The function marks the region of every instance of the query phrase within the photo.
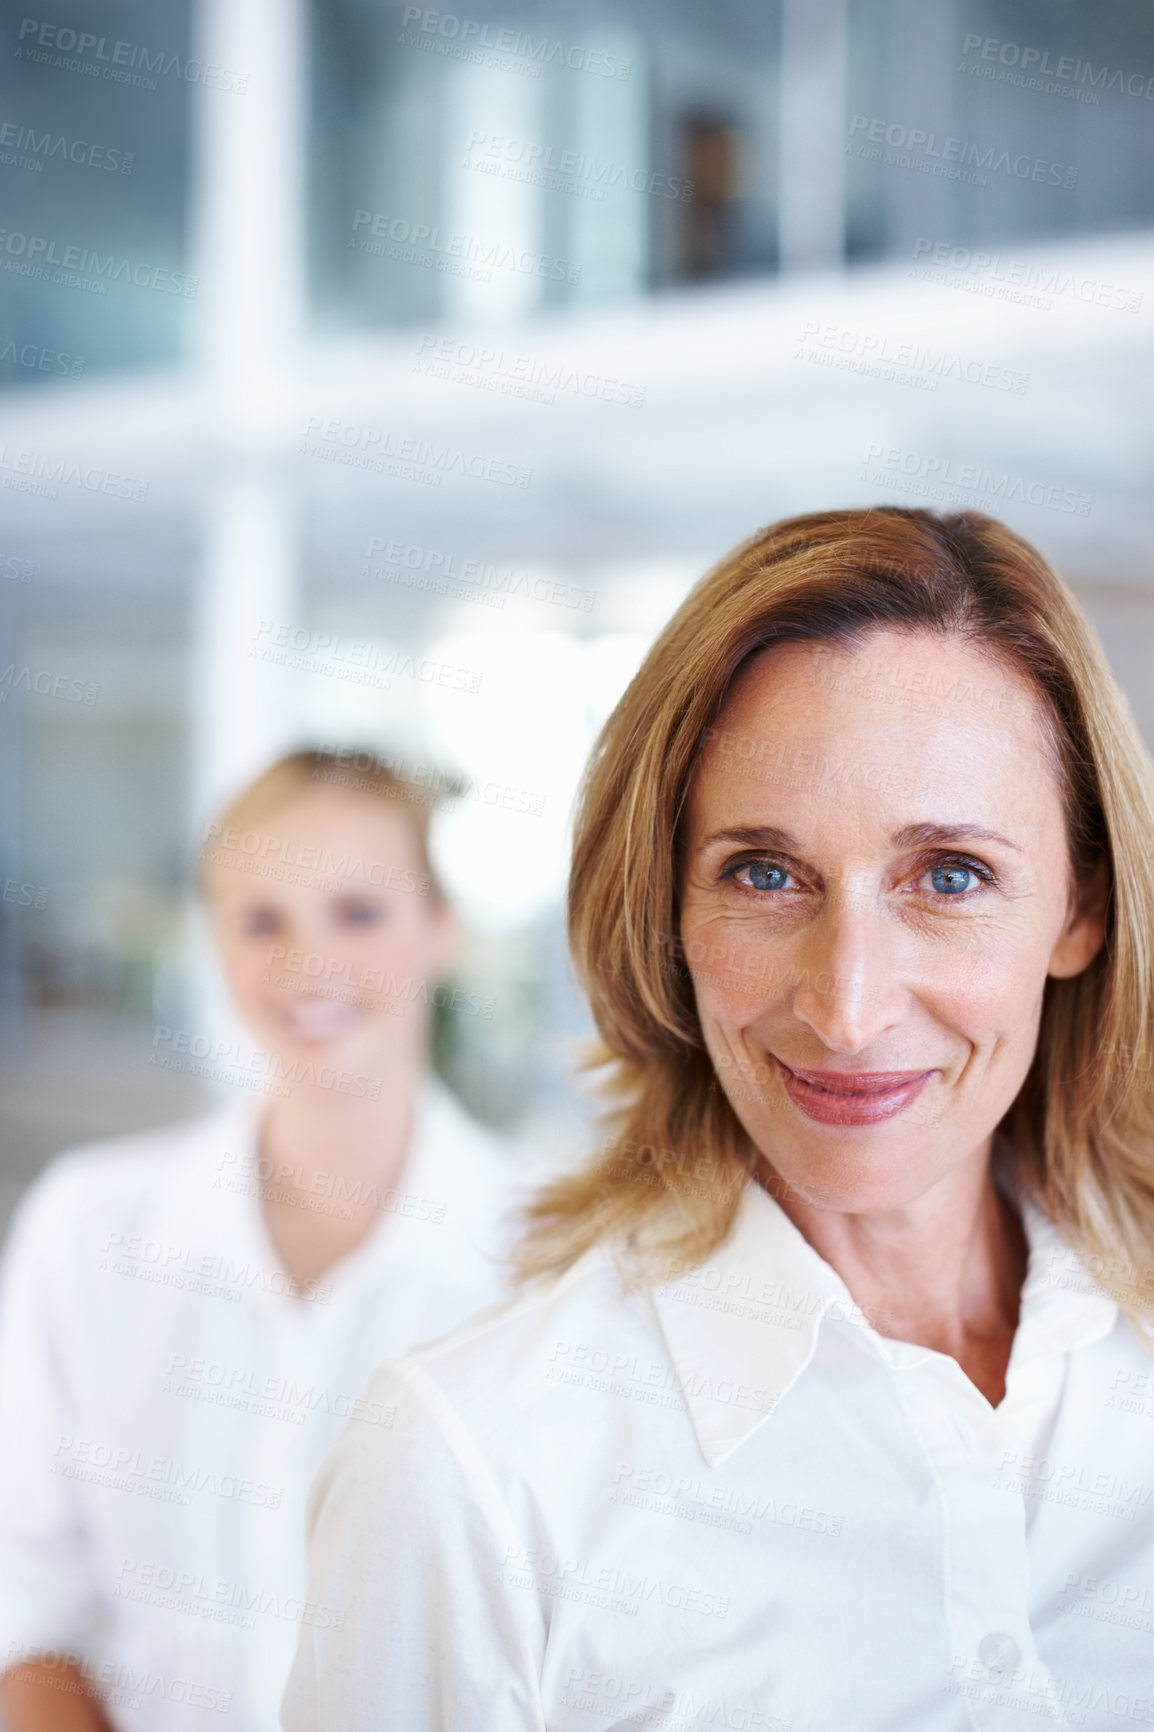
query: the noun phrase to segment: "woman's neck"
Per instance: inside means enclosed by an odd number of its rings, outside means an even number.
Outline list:
[[[336,1087],[297,1086],[289,1096],[273,1101],[262,1120],[262,1153],[290,1161],[305,1172],[370,1168],[383,1175],[390,1165],[404,1159],[414,1102],[424,1079],[416,1068],[410,1071],[392,1071],[361,1095],[342,1092]]]
[[[862,1214],[818,1208],[771,1186],[786,1213],[843,1280],[869,1323],[883,1336],[924,1346],[953,1357],[993,1407],[1005,1394],[1005,1376],[1019,1315],[1020,1293],[1027,1265],[1027,1241],[1018,1215],[995,1185],[988,1161],[957,1173],[911,1205],[893,1212]]]
[[[266,1230],[284,1269],[298,1281],[315,1280],[369,1239],[386,1218],[381,1201],[396,1187],[408,1159],[418,1096],[423,1084],[424,1066],[397,1064],[379,1079],[379,1090],[359,1093],[298,1083],[290,1096],[271,1102],[260,1129],[261,1204]]]

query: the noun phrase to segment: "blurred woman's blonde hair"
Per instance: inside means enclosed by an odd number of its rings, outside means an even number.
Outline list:
[[[718,1082],[703,1042],[679,931],[678,866],[679,824],[696,764],[739,670],[758,650],[781,643],[819,641],[856,650],[875,629],[955,635],[1021,674],[1032,685],[1064,798],[1072,872],[1087,875],[1105,855],[1111,876],[1106,944],[1081,976],[1046,983],[1037,1053],[1027,1080],[1001,1127],[1019,1183],[1047,1212],[1094,1275],[1132,1311],[1154,1296],[1154,872],[1154,772],[1123,696],[1079,605],[1037,552],[1003,524],[976,512],[948,515],[889,507],[802,515],[762,529],[724,558],[695,588],[660,636],[603,729],[591,760],[579,804],[569,890],[570,947],[601,1038],[590,1064],[606,1066],[607,1136],[593,1165],[549,1183],[533,1200],[518,1260],[523,1277],[565,1268],[595,1243],[606,1242],[642,1277],[700,1264],[725,1237],[759,1157]]]
[[[457,778],[420,766],[418,775],[406,770],[369,748],[336,749],[317,746],[300,748],[280,757],[234,794],[207,828],[198,858],[197,881],[203,885],[204,866],[213,856],[230,851],[222,845],[228,836],[300,796],[328,787],[376,800],[386,800],[400,808],[411,827],[416,842],[421,871],[427,883],[427,893],[433,901],[443,902],[446,897],[433,869],[428,848],[432,812],[442,800],[455,798],[461,788]]]

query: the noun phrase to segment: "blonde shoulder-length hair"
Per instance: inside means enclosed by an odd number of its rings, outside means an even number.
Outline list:
[[[760,1160],[713,1072],[695,1010],[691,964],[679,942],[678,828],[692,775],[739,670],[760,649],[787,642],[820,641],[853,648],[877,628],[958,636],[1023,674],[1033,687],[1064,797],[1071,868],[1085,874],[1105,855],[1111,876],[1106,945],[1081,976],[1047,981],[1036,1059],[1002,1127],[1021,1184],[1041,1204],[1094,1274],[1134,1312],[1154,1290],[1154,1040],[1150,1007],[1154,981],[1154,774],[1126,702],[1076,601],[1038,553],[1007,527],[980,513],[874,508],[798,516],[757,532],[706,574],[663,631],[602,731],[589,765],[578,810],[569,892],[570,947],[601,1038],[591,1063],[607,1066],[605,1139],[593,1165],[550,1182],[532,1201],[517,1264],[526,1278],[565,1268],[596,1242],[609,1242],[642,1279],[700,1264],[728,1234],[745,1184]]]

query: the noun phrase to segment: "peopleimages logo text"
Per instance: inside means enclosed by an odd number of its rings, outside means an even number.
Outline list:
[[[963,61],[974,55],[979,61],[992,62],[1007,68],[1018,68],[1022,73],[1053,78],[1059,82],[1090,86],[1102,90],[1116,90],[1127,95],[1146,100],[1154,100],[1154,76],[1139,72],[1124,73],[1120,68],[1112,68],[1105,62],[1095,68],[1092,63],[1072,56],[1055,56],[1052,61],[1050,50],[970,33],[965,36],[963,47]]]
[[[197,292],[198,279],[185,273],[136,261],[111,253],[99,254],[95,249],[69,244],[59,246],[55,239],[0,228],[0,250],[10,258],[21,261],[19,267],[4,262],[3,268],[41,276],[49,265],[76,274],[77,279],[88,276],[105,284],[110,281],[122,281],[141,287],[194,298]]]
[[[437,226],[359,208],[354,214],[349,245],[382,256],[397,256],[373,242],[388,242],[412,249],[408,262],[421,264],[436,263],[439,269],[450,265],[475,266],[483,270],[504,269],[549,280],[578,283],[582,266],[564,258],[513,246],[498,236],[476,236],[463,231],[448,233]]]
[[[52,53],[74,56],[72,68],[120,82],[143,83],[146,88],[156,88],[155,80],[147,75],[169,76],[240,95],[247,87],[248,74],[191,58],[182,59],[178,54],[161,49],[150,50],[143,45],[117,39],[108,51],[108,38],[25,16],[19,27],[16,55],[37,62],[49,61]]]
[[[979,463],[959,463],[950,458],[896,447],[888,447],[879,442],[868,444],[864,461],[877,467],[877,473],[868,473],[860,479],[888,483],[887,471],[901,475],[906,488],[929,497],[947,497],[960,493],[969,497],[989,495],[1004,504],[1025,503],[1083,517],[1090,515],[1094,497],[1080,491],[991,468]]]
[[[878,118],[856,114],[851,117],[849,149],[859,154],[870,154],[861,149],[863,144],[903,152],[914,162],[924,157],[938,163],[944,171],[948,164],[964,169],[1004,173],[1014,178],[1073,189],[1078,181],[1078,168],[1023,153],[1012,153],[1004,148],[955,137],[939,136],[936,132]]]
[[[535,40],[530,34],[507,27],[492,27],[489,22],[411,5],[405,5],[400,44],[426,46],[419,40],[423,34],[470,53],[481,49],[526,61],[536,77],[543,65],[564,65],[570,69],[621,80],[629,79],[632,62],[627,57],[543,37]]]
[[[916,260],[927,260],[938,272],[939,280],[947,269],[959,276],[986,279],[985,292],[995,292],[997,284],[1046,296],[1062,297],[1088,305],[1133,313],[1140,312],[1143,298],[1142,290],[1117,285],[1104,279],[1076,274],[1067,265],[1050,260],[1014,260],[995,252],[988,252],[920,236],[914,242],[912,257]]]
[[[42,168],[44,159],[55,158],[110,172],[132,174],[135,154],[119,148],[90,142],[47,131],[38,134],[33,126],[7,121],[0,123],[0,145],[3,151],[1,159],[10,165]]]

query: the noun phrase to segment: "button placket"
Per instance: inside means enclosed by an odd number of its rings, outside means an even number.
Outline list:
[[[1068,1725],[1057,1699],[1057,1686],[1039,1657],[1029,1621],[1029,1577],[1025,1524],[1020,1498],[994,1487],[994,1471],[1006,1434],[1000,1409],[990,1411],[954,1363],[936,1360],[900,1373],[896,1381],[907,1416],[932,1467],[940,1495],[947,1552],[946,1607],[954,1645],[949,1686],[961,1691],[974,1725],[984,1732],[1006,1732],[1021,1726],[1024,1716],[1043,1713],[1051,1725]]]

